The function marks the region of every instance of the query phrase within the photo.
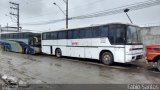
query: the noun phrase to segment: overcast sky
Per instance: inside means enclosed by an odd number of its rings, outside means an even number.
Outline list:
[[[64,11],[65,9],[65,3],[62,1],[64,0],[0,0],[0,23],[2,26],[6,26],[7,23],[12,26],[16,25],[15,21],[17,20],[14,17],[10,17],[9,14],[10,10],[11,12],[15,12],[8,7],[12,6],[9,4],[9,1],[13,1],[19,3],[20,5],[20,23],[27,23],[40,22],[44,21],[60,19],[65,18],[65,17],[61,11],[54,5],[53,6],[53,2],[56,2]],[[117,7],[135,3],[145,1],[147,0],[69,0],[69,15],[70,17],[75,16],[87,14],[92,13],[99,11],[115,8]],[[130,12],[128,13],[132,20],[134,24],[142,26],[143,24],[143,26],[147,24],[151,25],[160,24],[160,5],[156,6],[139,10]],[[119,14],[108,16],[101,17],[88,19],[78,20],[74,20],[69,22],[69,28],[74,28],[79,27],[88,26],[96,24],[101,24],[115,22],[120,22],[129,23],[129,21],[125,14],[126,13],[123,13]],[[44,25],[20,25],[24,28],[22,29],[27,29],[41,31],[48,31],[61,29],[65,28],[65,21],[63,22],[56,23]]]

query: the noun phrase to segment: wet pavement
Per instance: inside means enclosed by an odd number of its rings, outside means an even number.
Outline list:
[[[141,84],[160,84],[160,73],[147,69],[149,68],[147,64],[142,60],[138,62],[136,62],[132,64],[119,64],[117,63],[111,66],[106,66],[95,60],[82,59],[72,58],[62,57],[64,58],[56,58],[55,56],[41,55],[37,55],[31,56],[33,55],[27,55],[9,52],[1,52],[0,57],[0,74],[5,74],[15,76],[20,79],[31,84],[126,84],[130,83],[132,84],[136,83]]]

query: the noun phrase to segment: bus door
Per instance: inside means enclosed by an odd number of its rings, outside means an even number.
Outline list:
[[[124,61],[125,59],[125,30],[124,26],[120,25],[112,25],[108,28],[110,28],[109,33],[109,38],[113,48],[114,52],[113,55],[114,53],[113,57],[114,55],[114,60],[115,62],[119,62],[122,63],[126,61]]]

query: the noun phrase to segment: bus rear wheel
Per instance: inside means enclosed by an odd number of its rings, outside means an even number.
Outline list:
[[[61,49],[56,49],[55,53],[56,57],[61,58],[62,56],[62,54]]]
[[[104,52],[101,56],[101,60],[103,64],[108,65],[109,65],[113,64],[114,60],[113,62],[113,55],[109,52]]]

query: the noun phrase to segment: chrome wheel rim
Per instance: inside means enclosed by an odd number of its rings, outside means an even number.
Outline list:
[[[56,54],[58,58],[59,56],[60,58],[61,53],[58,49]]]
[[[104,62],[108,63],[110,61],[111,57],[108,55],[104,55],[103,60]]]

